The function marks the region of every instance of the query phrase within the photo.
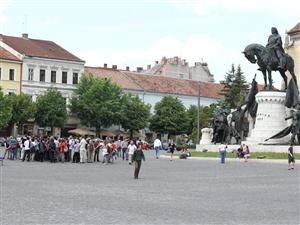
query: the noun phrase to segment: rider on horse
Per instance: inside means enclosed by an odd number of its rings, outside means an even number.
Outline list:
[[[283,48],[282,45],[282,41],[281,37],[278,32],[277,28],[273,27],[271,29],[271,34],[268,39],[268,43],[266,46],[267,49],[269,49],[271,54],[277,58],[279,62],[278,64],[279,64],[277,68],[278,70],[283,69],[284,69],[284,57],[285,53]]]

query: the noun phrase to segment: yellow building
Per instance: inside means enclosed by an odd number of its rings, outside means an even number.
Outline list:
[[[8,51],[1,47],[0,48],[0,86],[4,94],[13,94],[11,93],[20,94],[21,92],[21,75],[22,61]]]
[[[300,86],[300,23],[299,23],[289,31],[288,30],[287,35],[285,41],[285,49],[288,54],[294,59],[295,67],[295,72],[297,80],[298,86],[299,88]]]

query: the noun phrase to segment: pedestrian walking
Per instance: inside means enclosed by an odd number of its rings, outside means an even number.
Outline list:
[[[176,146],[173,140],[174,139],[170,139],[169,144],[170,157],[170,161],[174,160],[173,159],[173,156]]]
[[[85,163],[87,160],[87,150],[86,152],[87,146],[87,142],[84,137],[81,137],[80,146],[80,163]]]
[[[140,144],[138,144],[138,146],[136,150],[134,152],[132,158],[134,162],[135,166],[134,173],[134,179],[138,179],[139,173],[141,167],[142,161],[143,159],[145,162],[145,157],[143,152],[142,149],[142,145]]]
[[[122,159],[125,160],[125,159],[128,160],[128,141],[129,140],[125,139],[121,142],[122,154]]]
[[[227,145],[225,145],[222,141],[221,144],[219,148],[219,151],[221,160],[221,164],[225,164],[225,160],[226,154]]]
[[[133,161],[133,157],[132,159],[134,153],[137,148],[136,145],[135,145],[133,140],[131,140],[130,144],[128,146],[129,163],[131,165]]]
[[[292,143],[288,149],[288,170],[294,169],[295,161],[293,149],[293,145]]]
[[[27,160],[29,163],[30,159],[30,139],[28,136],[27,139],[24,143],[24,150],[25,150],[22,161],[24,162],[27,155]]]
[[[159,159],[160,153],[161,148],[162,150],[162,145],[160,140],[157,138],[156,138],[154,142],[154,147],[156,155],[156,159]]]

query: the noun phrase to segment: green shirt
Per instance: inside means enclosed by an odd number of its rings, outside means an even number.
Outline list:
[[[144,162],[145,160],[144,154],[142,150],[136,150],[133,155],[133,161],[141,161],[143,158]]]

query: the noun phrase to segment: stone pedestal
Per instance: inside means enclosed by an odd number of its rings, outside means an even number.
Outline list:
[[[205,128],[201,129],[202,136],[201,137],[200,144],[202,145],[211,144],[213,132],[213,129],[211,128]]]
[[[287,117],[286,108],[284,105],[285,97],[286,93],[278,91],[260,91],[256,96],[256,100],[258,104],[257,114],[256,119],[255,126],[251,133],[251,136],[246,139],[245,143],[252,144],[284,144],[288,143],[290,139],[289,135],[283,138],[277,139],[272,139],[266,142],[265,140],[270,137],[281,131],[289,125],[285,119]]]

